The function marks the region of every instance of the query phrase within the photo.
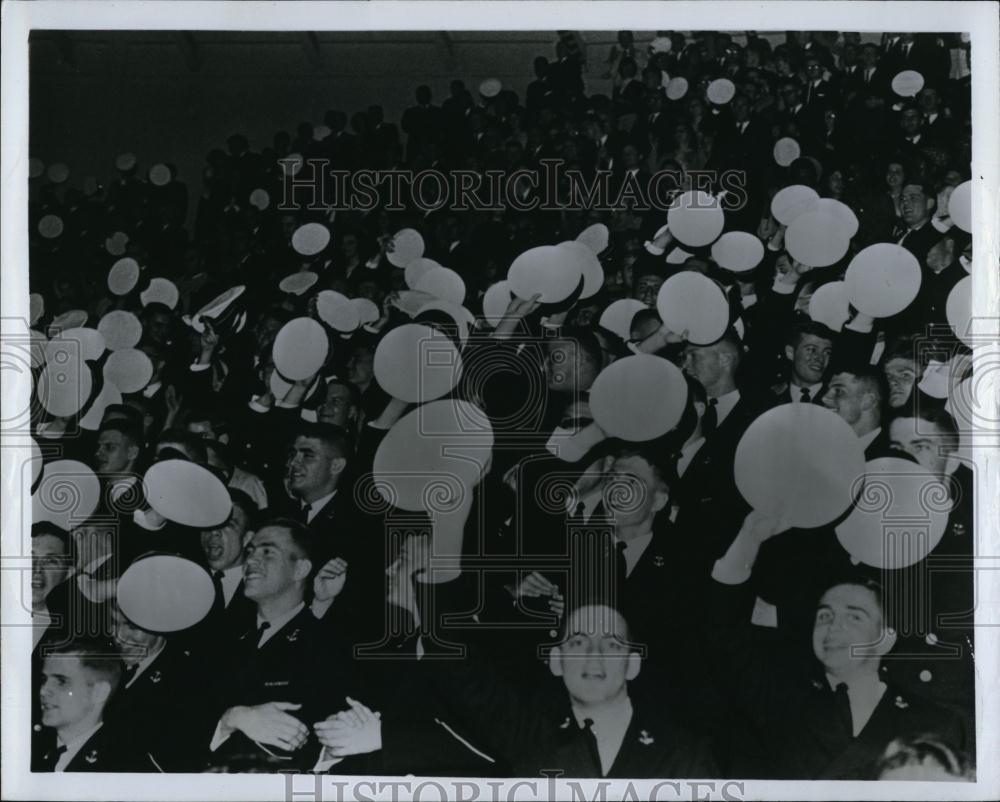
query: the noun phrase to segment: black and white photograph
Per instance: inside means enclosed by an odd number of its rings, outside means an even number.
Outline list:
[[[988,799],[997,797],[997,433],[1000,429],[997,221],[997,5],[968,3],[10,3],[4,4],[3,301],[3,737],[8,798],[181,799]]]

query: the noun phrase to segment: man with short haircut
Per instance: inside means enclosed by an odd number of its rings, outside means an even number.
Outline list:
[[[220,682],[215,692],[217,719],[215,731],[205,742],[211,751],[210,764],[222,770],[233,771],[308,768],[305,746],[311,737],[310,727],[344,698],[348,663],[320,632],[319,625],[309,606],[317,564],[313,537],[302,523],[277,517],[264,523],[254,534],[247,546],[244,568],[244,595],[256,605],[256,622],[225,646],[216,676]],[[342,577],[338,587],[321,589],[330,597],[316,600],[329,604],[344,585]]]
[[[335,551],[333,525],[335,516],[345,509],[345,503],[350,504],[349,489],[341,493],[340,482],[348,463],[348,451],[343,430],[330,424],[302,424],[292,444],[285,468],[285,483],[292,500],[289,509],[290,517],[300,521],[321,539],[320,543],[329,551]]]
[[[326,385],[326,394],[323,402],[316,412],[318,422],[331,424],[339,427],[349,433],[357,433],[361,410],[361,394],[357,387],[349,382],[335,378],[328,381]]]
[[[823,393],[825,373],[830,361],[836,335],[825,326],[811,321],[802,321],[796,325],[785,348],[785,356],[789,363],[790,371],[787,388],[778,395],[775,401],[779,404],[788,403],[818,403]]]
[[[422,770],[444,751],[442,728],[475,755],[499,767],[508,766],[513,776],[537,776],[546,769],[558,770],[572,777],[659,777],[714,776],[715,768],[705,742],[680,727],[658,706],[631,692],[628,684],[638,676],[643,663],[624,617],[611,606],[595,604],[575,607],[566,615],[558,643],[548,651],[548,669],[560,684],[539,681],[526,691],[513,686],[491,661],[474,656],[461,661],[421,661],[421,673],[441,697],[454,720],[470,721],[472,742],[461,736],[441,716],[420,726],[385,709],[379,717],[358,703],[351,703],[358,717],[333,716],[316,726],[327,759],[378,751],[383,771],[403,773]],[[395,565],[406,574],[398,579],[411,590],[393,603],[407,604],[419,617],[411,578],[428,568],[426,543],[423,556],[409,556]]]
[[[112,502],[138,480],[134,473],[142,451],[142,433],[127,420],[120,419],[108,421],[102,424],[98,433],[94,459],[94,470],[106,484],[112,485]]]
[[[821,397],[821,404],[834,411],[849,424],[863,445],[866,462],[890,455],[888,433],[882,428],[883,402],[886,394],[880,372],[871,366],[847,367],[834,373]]]
[[[65,613],[67,590],[65,581],[74,567],[71,551],[72,542],[66,532],[50,522],[40,522],[32,525],[31,556],[31,609],[34,649],[48,632],[58,624],[60,615]]]
[[[32,772],[124,772],[153,770],[128,740],[115,737],[104,725],[104,715],[109,703],[120,687],[123,670],[122,659],[113,643],[80,638],[54,645],[47,651],[42,668],[42,685],[39,693],[42,729],[32,746]]]
[[[687,345],[684,351],[683,371],[686,375],[701,384],[705,391],[706,407],[699,424],[705,440],[686,469],[684,483],[679,489],[677,523],[683,532],[699,531],[711,533],[725,544],[734,536],[749,507],[736,487],[732,466],[738,444],[746,430],[764,406],[758,399],[742,392],[735,381],[743,358],[743,349],[734,334],[728,334],[717,342],[707,346]]]
[[[254,502],[246,493],[229,487],[232,508],[229,518],[224,522],[210,529],[202,530],[200,540],[206,564],[212,576],[216,597],[213,607],[202,626],[207,625],[214,634],[230,632],[252,622],[251,614],[254,606],[245,595],[243,572],[245,559],[245,548],[252,533],[251,524],[258,513]]]
[[[800,657],[791,645],[785,650],[754,638],[750,624],[755,595],[750,580],[761,545],[784,528],[776,521],[754,511],[748,517],[728,551],[714,566],[705,631],[716,657],[713,663],[744,719],[733,717],[734,729],[749,721],[757,729],[737,747],[737,764],[730,769],[742,776],[778,778],[872,779],[875,762],[892,739],[914,731],[936,732],[961,745],[964,739],[960,720],[950,712],[896,687],[879,673],[882,661],[896,644],[897,636],[885,614],[880,586],[863,577],[849,577],[828,584],[818,601],[812,628],[813,662]],[[748,754],[758,755],[762,744],[766,763],[745,763]]]

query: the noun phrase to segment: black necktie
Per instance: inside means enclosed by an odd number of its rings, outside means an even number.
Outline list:
[[[616,541],[616,574],[617,588],[619,595],[623,592],[624,586],[627,579],[627,563],[625,555],[627,544],[623,541]]]
[[[222,581],[223,573],[220,569],[212,572],[212,578],[215,595],[215,600],[210,614],[215,614],[220,612],[225,609],[225,596]]]
[[[257,631],[257,644],[259,649],[261,643],[261,639],[266,631],[271,627],[270,622],[266,621],[262,621],[258,626]]]
[[[853,735],[853,720],[848,692],[848,686],[844,683],[839,683],[835,690],[835,708],[841,724],[845,727],[847,732]]]
[[[41,771],[53,772],[60,758],[66,751],[66,746],[61,744],[50,751],[46,752],[42,760]]]
[[[587,718],[583,722],[582,732],[587,744],[592,760],[596,761],[596,766],[603,777],[603,766],[601,762],[600,755],[595,735],[593,731],[594,720]]]
[[[701,423],[703,435],[707,436],[713,432],[717,427],[718,423],[718,412],[717,408],[718,402],[718,398],[709,398],[705,412]]]
[[[304,524],[309,524],[309,514],[312,508],[311,503],[306,503],[301,506],[299,517],[300,522]]]
[[[810,393],[808,388],[801,388],[801,394],[800,398],[803,403],[809,403],[811,399],[810,397]]]

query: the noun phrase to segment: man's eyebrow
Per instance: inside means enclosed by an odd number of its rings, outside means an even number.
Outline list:
[[[872,616],[870,612],[865,608],[861,606],[855,605],[847,605],[847,609],[850,611],[863,612],[867,617],[871,618]]]

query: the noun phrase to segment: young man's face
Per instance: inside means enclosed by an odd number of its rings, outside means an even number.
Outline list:
[[[794,375],[802,385],[812,385],[821,382],[829,361],[832,349],[832,344],[830,340],[811,334],[803,334],[794,349],[788,348]]]
[[[370,382],[373,378],[373,352],[368,349],[359,349],[353,353],[347,365],[348,375],[348,380],[352,383],[360,387],[364,386]]]
[[[57,537],[50,535],[39,535],[32,538],[32,572],[31,577],[32,599],[34,604],[40,604],[56,586],[66,578],[69,569],[67,553],[62,541]]]
[[[110,430],[99,433],[95,455],[95,468],[98,473],[117,473],[125,471],[130,467],[137,455],[138,449],[119,431]]]
[[[286,475],[288,486],[292,493],[300,498],[308,496],[328,487],[330,483],[344,467],[344,459],[336,454],[335,450],[318,439],[300,436],[295,441],[286,468]]]
[[[129,620],[116,604],[114,611],[114,639],[127,664],[137,664],[150,654],[164,640],[162,636],[139,627]]]
[[[711,346],[688,346],[684,352],[684,360],[682,366],[685,373],[698,381],[706,388],[712,387],[722,376],[726,368],[722,359],[722,352],[718,349]]]
[[[899,358],[894,358],[885,363],[884,370],[889,389],[889,407],[898,408],[904,405],[910,398],[917,374],[915,363],[911,359]]]
[[[327,388],[327,392],[323,406],[319,409],[317,417],[318,421],[324,423],[331,423],[345,429],[350,429],[358,411],[353,402],[349,388],[341,384],[330,384]]]
[[[833,376],[822,398],[823,405],[834,411],[850,425],[856,424],[860,419],[865,407],[865,400],[862,386],[855,377],[848,373],[840,373]]]
[[[246,514],[241,506],[233,505],[229,519],[222,525],[201,532],[200,538],[202,548],[205,554],[206,560],[211,570],[225,570],[240,563],[243,555],[244,542],[248,523]]]
[[[248,598],[258,602],[277,597],[286,592],[297,582],[305,579],[311,569],[310,562],[300,553],[287,529],[277,526],[268,526],[255,533],[247,547],[247,556],[244,566],[245,594]]]
[[[638,675],[640,667],[640,655],[630,649],[627,640],[627,627],[621,615],[606,606],[586,606],[573,611],[567,623],[567,636],[561,645],[552,649],[549,662],[553,675],[561,677],[573,701],[582,704],[596,704],[616,699],[627,693],[627,682]]]
[[[903,187],[901,198],[901,215],[905,223],[911,227],[921,224],[930,214],[933,203],[932,199],[928,198],[920,186],[911,184]]]
[[[655,307],[659,291],[664,281],[662,277],[654,275],[641,275],[636,278],[635,288],[633,293],[633,297],[650,307]]]
[[[903,451],[918,461],[918,463],[933,475],[944,478],[948,472],[947,467],[948,460],[954,450],[954,444],[949,444],[947,436],[936,424],[918,418],[907,417],[895,419],[890,426],[890,438],[892,447]]]
[[[829,673],[836,674],[876,655],[887,653],[892,644],[891,636],[885,637],[882,614],[874,593],[867,588],[859,585],[844,584],[835,586],[824,593],[817,609],[813,633],[813,647],[815,655]]]
[[[98,680],[91,671],[85,668],[78,657],[67,655],[52,655],[44,660],[42,672],[43,680],[40,692],[40,699],[43,725],[58,729],[75,725],[92,715],[102,706],[110,694],[110,688],[107,682]]]
[[[616,458],[610,469],[604,493],[605,505],[618,526],[628,525],[644,521],[665,507],[669,499],[668,490],[658,478],[652,466],[640,456],[632,455]]]

